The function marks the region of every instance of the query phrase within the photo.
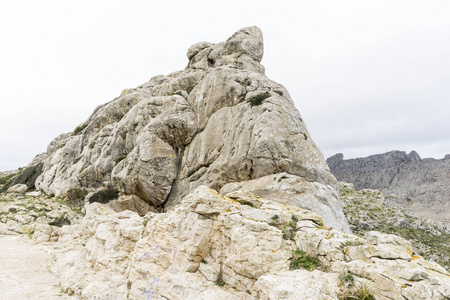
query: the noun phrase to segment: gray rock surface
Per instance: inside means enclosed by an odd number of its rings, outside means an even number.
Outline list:
[[[92,115],[71,133],[59,135],[48,147],[43,172],[35,185],[49,194],[62,195],[72,188],[83,187],[91,190],[103,188],[112,185],[122,193],[137,196],[160,211],[172,208],[187,194],[201,184],[217,190],[230,183],[239,183],[285,172],[297,184],[278,194],[283,201],[312,209],[328,206],[326,210],[319,210],[324,216],[324,221],[341,230],[350,231],[339,204],[336,179],[330,172],[320,151],[311,138],[301,117],[285,88],[264,75],[264,68],[260,63],[263,56],[263,41],[261,29],[249,26],[238,31],[225,42],[216,44],[201,42],[190,47],[187,53],[189,61],[187,68],[164,76],[158,75],[136,88],[124,90],[121,95],[112,101],[96,108]],[[307,189],[311,194],[308,199],[300,197],[291,202],[287,199],[289,195]]]
[[[384,193],[388,204],[400,207],[423,219],[433,219],[450,225],[450,154],[442,159],[427,158],[423,159],[414,151],[408,154],[401,151],[392,151],[387,153],[361,158],[344,160],[342,154],[336,154],[326,160],[332,172],[338,180],[353,183],[356,189],[377,189]]]

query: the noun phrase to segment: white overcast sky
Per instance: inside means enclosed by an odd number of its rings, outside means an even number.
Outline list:
[[[0,171],[25,166],[37,154],[45,151],[49,142],[60,133],[71,131],[88,117],[95,107],[118,96],[123,89],[140,85],[156,74],[167,74],[187,66],[186,51],[191,44],[201,41],[222,42],[242,27],[257,25],[263,30],[265,43],[264,64],[267,76],[287,87],[313,138],[326,157],[342,151],[346,158],[359,157],[395,150],[416,151],[423,157],[443,158],[450,150],[450,1],[417,0],[293,1],[113,1],[65,1],[1,1],[0,8]]]

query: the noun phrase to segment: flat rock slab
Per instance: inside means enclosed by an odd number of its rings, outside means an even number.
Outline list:
[[[51,273],[48,268],[47,263],[50,256],[44,252],[41,245],[34,244],[26,236],[18,235],[13,236],[9,235],[0,235],[0,299],[6,300],[31,299],[74,299],[62,293],[57,280]]]

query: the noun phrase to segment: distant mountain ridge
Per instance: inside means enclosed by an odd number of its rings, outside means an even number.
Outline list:
[[[354,183],[355,189],[377,189],[385,193],[388,204],[401,207],[424,219],[431,219],[450,224],[450,170],[450,155],[446,155],[443,159],[421,158],[417,152],[413,151],[408,154],[403,151],[393,151],[361,158],[344,160],[344,155],[340,153],[326,159],[331,171],[339,181]]]

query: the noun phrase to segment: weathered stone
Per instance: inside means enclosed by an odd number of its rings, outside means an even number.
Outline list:
[[[448,295],[450,276],[445,270],[409,253],[408,244],[389,235],[370,233],[367,240],[316,224],[318,216],[300,208],[258,198],[261,204],[259,208],[249,206],[202,186],[185,197],[182,202],[166,213],[149,213],[143,218],[130,211],[116,213],[106,205],[95,203],[86,205],[86,216],[79,225],[64,227],[61,231],[53,269],[63,281],[63,290],[85,297],[123,297],[128,294],[131,299],[153,298],[159,299],[338,299],[364,288],[378,299],[428,299],[429,295],[438,299],[445,299]],[[324,271],[289,270],[295,249],[300,249],[321,261]],[[286,239],[283,234],[283,223],[297,233],[292,239]],[[262,216],[275,214],[279,217],[266,220]],[[70,272],[77,272],[77,276],[69,277]],[[342,276],[353,279],[347,283]]]
[[[327,225],[343,231],[351,232],[348,226],[339,204],[339,197],[335,189],[331,186],[315,182],[310,182],[298,176],[292,175],[285,173],[280,174],[271,175],[248,181],[228,184],[222,187],[221,193],[225,194],[234,191],[248,191],[260,197],[282,203],[301,207],[315,212],[322,216],[325,223]]]
[[[42,195],[42,192],[40,191],[34,191],[26,193],[26,196],[37,197],[38,197]]]
[[[376,245],[386,244],[390,244],[404,249],[409,252],[412,253],[412,249],[411,244],[410,242],[398,236],[390,234],[385,234],[375,231],[370,231],[365,234],[364,237],[367,241],[369,243]]]
[[[36,187],[48,194],[63,195],[73,188],[85,188],[91,191],[105,188],[111,185],[123,195],[135,195],[160,211],[166,211],[179,203],[183,197],[199,186],[205,185],[217,190],[229,184],[241,185],[248,181],[260,179],[270,175],[281,180],[279,184],[271,184],[272,188],[277,190],[271,199],[313,210],[322,215],[327,225],[349,231],[337,200],[336,181],[329,171],[322,155],[312,140],[301,117],[287,91],[283,86],[266,77],[261,62],[263,55],[263,38],[261,30],[256,27],[247,27],[236,32],[226,42],[215,44],[200,42],[190,47],[187,54],[189,61],[187,68],[165,76],[159,75],[138,87],[124,90],[117,98],[96,108],[92,115],[71,133],[60,135],[48,147],[42,175],[36,180]]]
[[[121,195],[118,200],[114,200],[110,202],[109,203],[111,207],[114,211],[119,212],[126,210],[137,212],[140,216],[144,216],[147,212],[156,212],[155,209],[146,202],[140,198],[135,195]]]
[[[9,193],[25,193],[28,189],[28,187],[24,184],[17,184],[11,187],[6,191]]]
[[[330,300],[338,298],[339,284],[338,275],[335,273],[326,273],[315,270],[312,272],[305,270],[295,270],[297,271],[283,272],[262,276],[258,280],[255,285],[260,291],[259,299],[265,300],[272,299],[301,299]]]

